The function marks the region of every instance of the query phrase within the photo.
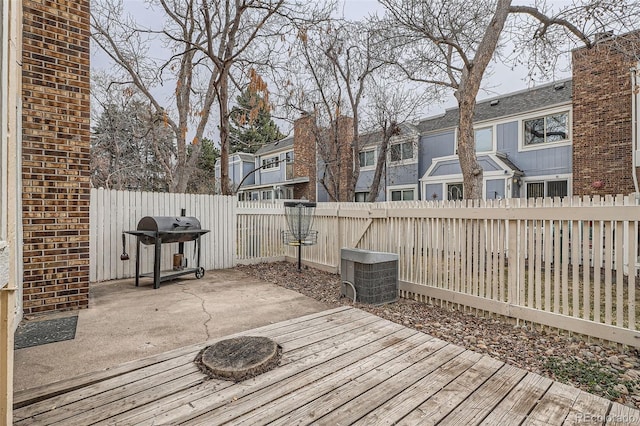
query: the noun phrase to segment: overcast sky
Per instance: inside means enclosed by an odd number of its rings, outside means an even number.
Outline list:
[[[532,83],[526,81],[527,70],[522,67],[512,70],[508,67],[500,63],[492,62],[492,75],[487,75],[484,81],[483,88],[479,94],[478,99],[484,99],[532,87]],[[375,0],[340,0],[338,13],[351,20],[361,19],[371,14],[377,13],[382,14],[384,8]],[[162,19],[161,15],[156,16],[148,10],[144,0],[124,0],[124,6],[126,10],[142,22],[152,24]],[[107,68],[112,66],[106,56],[95,48],[92,52],[92,68],[96,71]],[[444,108],[456,107],[455,99],[451,96],[440,103],[424,111],[423,117],[434,115],[444,112]],[[570,73],[560,73],[555,76],[555,80],[570,78]],[[165,56],[161,52],[154,52],[158,57]]]

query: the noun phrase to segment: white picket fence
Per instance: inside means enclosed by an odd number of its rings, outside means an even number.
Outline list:
[[[369,204],[357,203],[318,203],[313,228],[318,231],[318,245],[303,247],[302,257],[305,262],[333,271],[340,271],[340,247],[355,247],[399,254],[400,291],[402,296],[425,301],[435,301],[497,314],[633,346],[640,346],[639,320],[636,285],[640,210],[635,197],[620,197],[529,200],[512,199],[473,202],[402,202]],[[240,203],[238,210],[238,262],[295,257],[295,248],[283,246],[280,232],[286,229],[283,206],[257,203]]]
[[[633,346],[640,347],[640,316],[638,312],[637,271],[640,208],[635,197],[607,197],[528,200],[513,199],[467,202],[318,203],[312,228],[318,232],[317,245],[302,247],[302,258],[305,263],[334,272],[340,269],[340,247],[353,247],[399,254],[400,291],[402,296],[497,314]],[[213,231],[203,237],[202,265],[207,269],[229,268],[238,263],[252,263],[296,258],[296,248],[283,244],[282,232],[288,229],[282,203],[238,202],[232,197],[174,194],[131,193],[116,191],[93,190],[91,208],[91,279],[97,281],[134,276],[134,238],[128,237],[127,250],[132,260],[120,262],[122,230],[135,229],[137,221],[144,215],[178,215],[181,208],[187,208],[187,215],[199,217],[203,227]],[[152,248],[145,248],[143,270],[150,271],[152,259]],[[174,250],[163,250],[168,264]]]
[[[186,209],[186,216],[194,216],[200,220],[202,229],[207,229],[211,231],[201,237],[201,265],[207,270],[233,267],[236,263],[236,197],[223,196],[119,191],[113,190],[91,189],[90,223],[90,278],[92,282],[135,277],[135,260],[136,238],[127,234],[125,250],[130,255],[130,260],[124,261],[119,259],[123,251],[121,235],[124,231],[135,230],[140,219],[146,216],[180,216],[181,209]],[[152,272],[154,247],[141,245],[141,272]],[[164,245],[162,249],[162,265],[171,265],[172,254],[177,252],[177,243]],[[185,253],[189,266],[195,265],[195,243],[189,241],[185,246]]]

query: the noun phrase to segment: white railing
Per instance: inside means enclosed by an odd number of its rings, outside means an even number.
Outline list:
[[[123,261],[119,259],[123,251],[121,235],[124,231],[135,230],[138,222],[143,216],[179,216],[182,208],[186,210],[186,215],[199,218],[202,228],[211,230],[201,238],[201,266],[208,270],[234,267],[236,259],[236,197],[225,196],[121,191],[98,189],[91,189],[90,225],[90,278],[91,282],[133,277],[135,273],[135,238],[127,234],[125,249],[131,260]],[[141,272],[152,272],[153,258],[153,246],[141,245]],[[168,244],[162,249],[163,265],[171,265],[172,254],[177,251],[177,244]],[[195,264],[194,247],[195,243],[185,243],[185,254],[190,266]]]

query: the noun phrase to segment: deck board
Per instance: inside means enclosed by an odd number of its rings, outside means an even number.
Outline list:
[[[279,367],[256,377],[239,383],[205,378],[192,361],[202,348],[220,339],[216,339],[125,364],[106,370],[16,393],[14,419],[17,425],[84,424],[171,424],[200,425],[231,424],[318,425],[351,424],[374,425],[404,424],[569,425],[584,423],[614,425],[640,423],[640,411],[612,402],[515,367],[353,308],[343,307],[235,334],[267,336],[276,340],[284,350]]]

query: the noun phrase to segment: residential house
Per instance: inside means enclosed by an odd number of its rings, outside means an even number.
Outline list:
[[[250,153],[237,152],[229,155],[229,168],[228,170],[231,190],[237,191],[240,184],[244,186],[254,185],[255,179],[255,167],[254,163],[255,159],[254,155]],[[218,183],[221,175],[220,164],[220,159],[218,158],[215,163],[215,175],[216,181]],[[244,200],[244,194],[240,199]]]
[[[378,190],[377,200],[407,201],[419,199],[418,182],[420,176],[419,172],[420,136],[418,128],[410,124],[401,124],[399,134],[394,136],[390,139],[387,151],[387,156]],[[356,186],[355,201],[362,202],[368,199],[378,160],[381,133],[376,132],[363,135],[360,143],[362,147],[359,154],[360,172],[359,178]]]
[[[316,150],[316,142],[315,123],[313,117],[309,115],[305,115],[294,122],[294,135],[263,146],[253,155],[253,168],[249,168],[245,181],[229,172],[232,185],[236,191],[240,200],[265,200],[304,199],[312,201],[324,201],[329,197],[321,182],[325,177],[324,172],[326,164]],[[341,155],[346,155],[349,137],[350,119],[341,117],[338,127],[338,137],[344,142],[339,143]],[[348,173],[343,173],[340,178],[343,182],[348,177]],[[350,157],[342,162],[350,165],[352,161]],[[218,164],[216,166],[216,177],[220,177]],[[231,159],[230,164],[230,170],[235,160]],[[241,154],[247,159],[247,154]]]
[[[483,170],[483,198],[490,199],[521,197],[562,197],[574,195],[601,195],[638,192],[637,168],[640,162],[638,119],[640,92],[638,65],[628,53],[638,45],[611,36],[602,38],[590,49],[582,48],[574,51],[572,78],[477,102],[474,118],[475,142],[478,161]],[[377,201],[426,200],[451,200],[465,197],[462,173],[457,155],[458,108],[451,108],[441,115],[424,119],[414,124],[402,124],[400,133],[391,139],[378,193]],[[243,185],[239,190],[251,192],[251,199],[304,198],[319,201],[330,201],[326,187],[326,155],[313,145],[315,139],[310,130],[310,117],[304,117],[296,122],[294,136],[261,148],[255,156],[256,175],[254,185]],[[365,201],[370,190],[379,151],[380,133],[362,134],[359,156],[360,173],[356,188],[355,201]],[[340,140],[344,156],[350,149],[350,136],[346,131]],[[288,162],[294,158],[293,174],[287,174],[283,166],[283,158]],[[306,166],[302,173],[295,172],[298,163]],[[340,180],[345,183],[349,177],[340,173]]]
[[[571,101],[572,89],[571,80],[566,80],[488,100],[477,103],[474,118],[474,130],[477,159],[483,170],[483,197],[487,199],[499,199],[507,197],[531,197],[566,196],[572,193],[571,185],[572,163],[571,137],[572,107]],[[417,126],[421,134],[419,166],[420,198],[426,200],[443,200],[462,199],[464,195],[462,172],[457,155],[457,127],[459,115],[456,107],[447,111],[444,115],[422,121]]]

